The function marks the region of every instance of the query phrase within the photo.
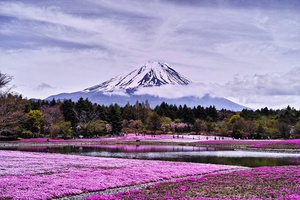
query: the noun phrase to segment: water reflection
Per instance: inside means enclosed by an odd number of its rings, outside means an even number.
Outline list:
[[[150,145],[95,145],[91,146],[55,146],[48,147],[44,146],[16,147],[5,148],[7,149],[13,150],[40,152],[56,153],[91,156],[100,157],[107,157],[154,160],[177,161],[187,162],[220,164],[248,166],[250,167],[261,166],[269,166],[292,165],[300,165],[300,154],[284,153],[253,152],[247,151],[235,151],[231,149],[219,149],[206,147],[184,146],[172,146]]]

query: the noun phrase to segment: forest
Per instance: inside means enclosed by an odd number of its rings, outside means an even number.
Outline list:
[[[52,101],[36,100],[28,100],[19,95],[7,94],[0,97],[0,139],[10,139],[40,137],[69,139],[81,137],[88,138],[116,135],[127,133],[168,134],[194,134],[224,136],[245,139],[296,138],[300,138],[300,111],[290,107],[276,110],[265,108],[254,110],[245,109],[240,112],[235,112],[227,110],[218,110],[213,106],[204,108],[200,105],[196,107],[191,108],[184,105],[173,105],[164,102],[152,109],[148,102],[138,102],[134,105],[127,104],[124,108],[116,104],[112,104],[108,106],[104,105],[94,104],[87,99],[81,98],[75,102],[71,100],[57,101],[54,98]]]
[[[184,105],[174,105],[164,102],[154,108],[147,102],[137,102],[133,105],[128,104],[123,107],[116,104],[106,105],[101,105],[93,103],[88,99],[81,98],[77,101],[73,101],[68,99],[62,101],[53,99],[52,101],[25,99],[20,95],[13,94],[9,90],[0,92],[0,140],[9,140],[21,138],[30,138],[39,137],[68,139],[73,138],[90,138],[117,135],[121,135],[125,133],[170,134],[174,135],[179,134],[191,134],[225,136],[243,139],[255,139],[300,138],[300,111],[288,106],[286,108],[274,110],[267,107],[255,110],[245,109],[239,112],[235,112],[228,110],[217,110],[214,106],[204,107],[200,105],[191,108]],[[12,78],[0,72],[0,89],[4,87]]]

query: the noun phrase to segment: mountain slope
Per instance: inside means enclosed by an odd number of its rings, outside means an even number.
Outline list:
[[[135,91],[140,87],[149,87],[166,85],[170,84],[175,85],[188,85],[191,81],[170,67],[167,63],[155,62],[148,61],[147,63],[129,73],[130,74],[118,76],[100,84],[86,89],[85,88],[84,92],[111,92],[117,90]]]

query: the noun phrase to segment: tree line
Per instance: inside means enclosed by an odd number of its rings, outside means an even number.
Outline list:
[[[40,137],[55,138],[76,138],[81,137],[88,138],[129,133],[168,134],[180,134],[187,133],[207,135],[228,136],[236,138],[253,139],[282,138],[300,138],[300,111],[290,107],[275,110],[267,108],[255,110],[245,109],[240,112],[236,112],[228,110],[218,110],[213,106],[207,107],[199,106],[190,108],[185,105],[175,105],[164,102],[152,109],[148,102],[137,102],[133,105],[128,104],[122,107],[116,104],[107,106],[93,103],[88,99],[81,98],[77,101],[67,100],[61,101],[53,99],[52,101],[38,100],[29,100],[24,98],[20,95],[15,95],[9,92],[0,92],[0,139],[10,139]],[[0,89],[4,87],[12,78],[0,72]]]
[[[95,104],[88,100],[81,98],[75,102],[71,100],[58,101],[28,100],[19,95],[8,94],[0,96],[0,133],[2,138],[28,138],[35,137],[66,138],[83,137],[88,138],[109,135],[117,135],[121,133],[175,134],[188,133],[207,135],[228,136],[239,138],[257,139],[276,138],[300,138],[300,111],[289,106],[285,109],[275,110],[264,108],[256,111],[244,109],[240,112],[235,112],[227,110],[216,110],[215,106],[205,107],[199,106],[191,108],[185,105],[181,106],[174,105],[164,102],[152,109],[147,102],[138,102],[134,105],[127,104],[124,107],[114,104],[108,106]]]

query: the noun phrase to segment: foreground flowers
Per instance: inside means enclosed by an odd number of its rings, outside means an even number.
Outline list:
[[[198,178],[188,178],[166,183],[160,183],[145,189],[131,191],[108,196],[96,195],[86,198],[86,200],[97,200],[112,199],[117,200],[126,199],[130,200],[137,199],[141,200],[154,199],[166,199],[170,200],[175,199],[191,199],[200,200],[208,199],[212,200],[219,199],[225,200],[230,199],[234,199],[238,200],[245,199],[249,199],[253,200],[264,199],[296,200],[300,199],[300,166],[284,166],[282,167],[261,167],[250,170],[235,171],[227,173],[206,175]]]
[[[58,154],[36,153],[13,151],[0,151],[0,199],[46,199],[63,196],[82,193],[90,191],[95,191],[124,186],[169,179],[176,177],[180,177],[211,173],[224,170],[237,169],[242,167],[205,164],[186,163],[176,162],[152,161],[123,159],[91,157]]]

